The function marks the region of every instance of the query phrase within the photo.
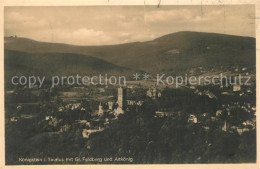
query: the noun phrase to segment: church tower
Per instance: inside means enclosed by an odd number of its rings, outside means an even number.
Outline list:
[[[116,118],[119,114],[123,114],[125,112],[126,106],[126,89],[122,87],[119,87],[118,90],[118,98],[117,102],[118,106],[116,110],[115,109],[115,114]]]
[[[122,109],[123,110],[125,110],[126,106],[126,89],[122,87],[119,87],[118,90],[118,102],[117,100],[118,104],[118,107]]]

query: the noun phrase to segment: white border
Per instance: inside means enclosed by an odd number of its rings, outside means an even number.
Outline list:
[[[113,168],[117,167],[124,168],[147,168],[151,169],[156,168],[173,168],[178,169],[195,168],[210,169],[208,168],[224,169],[228,169],[232,168],[237,169],[260,169],[260,154],[259,156],[260,150],[259,142],[260,138],[258,130],[257,131],[257,163],[253,164],[182,164],[152,165],[97,165],[34,165],[24,166],[26,165],[12,166],[5,166],[4,135],[4,49],[4,7],[7,6],[96,6],[101,5],[105,6],[110,5],[110,6],[123,5],[144,5],[144,1],[146,5],[158,5],[159,0],[7,0],[0,0],[0,13],[2,14],[0,18],[1,37],[0,42],[0,78],[1,82],[0,87],[0,140],[0,169],[5,168],[66,168],[89,168],[93,169],[100,168]],[[259,80],[259,70],[260,72],[259,63],[259,51],[260,47],[259,43],[260,27],[260,0],[161,0],[160,5],[215,5],[256,4],[256,17],[255,21],[257,26],[256,33],[256,46],[258,47],[256,57],[257,88],[257,112],[260,105],[259,99],[258,99],[260,95],[259,91],[260,87]],[[259,120],[260,116],[257,115],[257,130],[260,126]]]

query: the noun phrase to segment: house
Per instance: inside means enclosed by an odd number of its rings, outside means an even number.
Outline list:
[[[105,92],[105,88],[98,88],[98,89],[100,93],[104,93]]]
[[[196,87],[194,86],[190,86],[190,89],[194,89],[195,91]]]
[[[11,122],[17,122],[19,120],[15,117],[13,117],[9,120],[11,120]]]
[[[201,95],[204,93],[200,92],[197,88],[194,92],[194,94]]]
[[[112,101],[110,101],[109,100],[108,105],[109,110],[113,110],[114,108],[115,103]]]
[[[51,120],[55,117],[51,116],[45,116],[45,119],[46,121]]]
[[[241,85],[233,85],[233,91],[236,92],[241,90]]]
[[[82,133],[82,137],[85,138],[89,138],[89,136],[93,133],[100,132],[104,130],[103,128],[99,128],[97,129],[83,129]]]
[[[221,92],[222,95],[234,95],[230,92],[224,91],[226,92]]]
[[[64,107],[62,106],[58,108],[59,113],[60,112],[64,111]]]
[[[211,92],[207,91],[206,93],[205,91],[205,96],[206,94],[209,98],[213,99],[211,98],[216,98],[216,96]]]
[[[208,126],[203,126],[203,127],[205,131],[209,131],[210,127]]]
[[[165,112],[157,111],[156,110],[154,117],[165,117],[166,115],[166,113]]]
[[[215,117],[211,117],[211,119],[210,117],[211,121],[216,121],[218,119]]]
[[[87,110],[83,107],[79,110],[83,111]]]
[[[149,88],[147,92],[147,96],[153,98],[153,99],[160,98],[162,95],[160,91],[155,87],[151,87],[153,88]]]
[[[253,128],[257,127],[256,126],[256,118],[255,117],[250,120],[248,120],[242,123],[244,126],[251,126]]]
[[[245,67],[241,69],[243,70],[241,71],[244,71],[248,69]]]
[[[197,118],[194,114],[190,114],[188,118],[188,122],[191,123],[197,123],[198,121],[197,122]]]
[[[70,125],[64,125],[60,128],[59,132],[66,132],[70,129]]]
[[[222,110],[217,110],[216,113],[217,118],[218,116],[222,115]]]
[[[208,113],[203,113],[202,115],[203,117],[207,117],[208,115]]]
[[[245,132],[248,132],[250,130],[247,128],[238,128],[236,129],[238,134],[241,135]]]
[[[75,110],[80,108],[81,104],[80,103],[76,103],[72,105],[71,110]]]

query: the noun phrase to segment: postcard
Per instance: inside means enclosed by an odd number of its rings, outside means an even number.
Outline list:
[[[102,1],[36,1],[6,1],[1,4],[3,34],[1,44],[2,48],[1,65],[1,153],[1,167],[42,167],[46,168],[65,167],[115,167],[144,168],[148,167],[207,168],[259,168],[259,156],[257,110],[259,91],[257,80],[257,73],[259,61],[258,53],[259,21],[259,1],[147,1],[120,1],[104,0]]]

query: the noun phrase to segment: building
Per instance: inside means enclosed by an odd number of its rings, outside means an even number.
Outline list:
[[[241,135],[245,132],[251,131],[247,128],[241,128],[237,127],[236,129],[238,134]]]
[[[89,138],[89,136],[93,133],[100,132],[104,130],[103,128],[99,128],[97,129],[83,129],[82,133],[82,137],[85,138]]]
[[[99,107],[98,115],[100,116],[103,116],[104,110],[102,104],[100,102]]]
[[[156,111],[154,117],[171,117],[169,116],[173,117],[173,112],[161,111]]]
[[[233,89],[234,92],[242,90],[241,89],[241,85],[235,85],[234,84]]]
[[[114,102],[112,101],[110,101],[109,100],[108,105],[109,110],[113,110],[114,108]]]
[[[118,90],[118,98],[117,102],[118,106],[116,110],[115,108],[115,116],[118,116],[119,114],[123,114],[126,109],[126,97],[127,93],[125,88],[121,87],[119,87]]]
[[[196,87],[194,86],[190,86],[190,89],[194,89],[195,91]]]
[[[147,96],[150,97],[154,99],[162,97],[161,96],[161,92],[155,87],[151,87],[153,88],[149,88],[147,92]]]
[[[120,87],[118,89],[118,99],[116,104],[114,101],[109,101],[105,103],[100,103],[98,108],[97,115],[99,116],[103,116],[105,114],[113,112],[116,117],[120,114],[123,114],[126,109],[127,102],[126,97],[126,88]]]
[[[249,126],[253,129],[257,128],[256,127],[256,117],[254,117],[250,120],[246,120],[246,121],[242,123],[245,127],[248,126]]]
[[[117,101],[119,109],[120,108],[123,110],[125,110],[126,106],[126,89],[122,87],[119,87],[118,90],[118,100]]]
[[[248,69],[245,67],[241,69],[243,70],[241,71],[246,71]]]
[[[218,118],[221,114],[222,116],[222,110],[218,110],[216,111],[216,115]]]
[[[190,114],[188,118],[188,122],[191,123],[197,123],[198,121],[197,122],[197,118],[194,114]]]
[[[206,95],[210,98],[212,99],[217,97],[211,92],[209,91],[206,91],[205,94]]]
[[[17,122],[19,120],[15,117],[13,117],[9,120],[12,122]]]
[[[47,121],[51,120],[55,118],[56,117],[48,115],[46,116],[45,117],[46,122]]]

